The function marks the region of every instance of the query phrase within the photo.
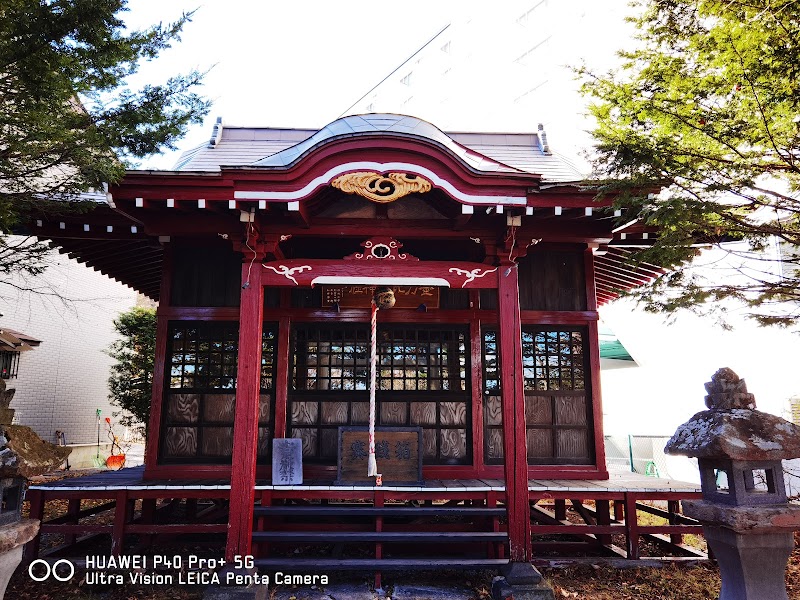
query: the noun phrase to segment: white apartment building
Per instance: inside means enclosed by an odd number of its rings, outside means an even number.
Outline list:
[[[113,361],[105,352],[117,336],[112,325],[115,317],[136,305],[137,292],[53,250],[48,259],[50,265],[44,274],[26,280],[18,278],[10,282],[0,282],[0,326],[23,332],[41,341],[40,346],[20,354],[18,376],[5,381],[9,387],[17,390],[11,404],[15,410],[14,423],[30,426],[45,440],[55,443],[55,431],[64,431],[67,444],[94,444],[97,439],[96,409],[102,410],[102,420],[119,410],[111,406],[108,399],[108,384],[109,370]],[[106,442],[106,424],[102,422],[101,442]],[[35,292],[19,288],[35,288]]]
[[[429,121],[446,131],[484,131],[507,132],[535,131],[539,123],[544,125],[553,151],[571,157],[590,144],[584,99],[578,92],[579,84],[572,69],[585,62],[594,69],[605,70],[615,62],[617,48],[629,33],[624,17],[630,11],[625,0],[584,1],[580,0],[511,0],[499,3],[465,3],[451,22],[435,34],[430,41],[388,74],[376,74],[374,85],[339,115],[378,112],[392,112],[412,115]]]

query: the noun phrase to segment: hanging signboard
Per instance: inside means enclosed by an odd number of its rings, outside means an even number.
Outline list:
[[[322,285],[322,306],[329,308],[338,303],[340,308],[369,308],[376,286],[364,285]],[[428,309],[439,308],[440,293],[438,287],[421,285],[419,286],[392,286],[396,301],[395,308],[417,309],[422,303]]]
[[[398,428],[384,427],[375,427],[375,451],[378,471],[382,476],[383,485],[394,483],[422,484],[422,428],[418,427]],[[375,484],[375,478],[367,477],[368,467],[369,433],[367,427],[348,427],[339,427],[338,462],[338,476],[335,484],[351,484],[356,483]]]

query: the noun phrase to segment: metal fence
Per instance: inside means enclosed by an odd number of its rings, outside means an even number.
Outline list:
[[[607,465],[610,470],[635,472],[647,476],[699,483],[699,471],[697,467],[697,460],[679,456],[669,456],[665,454],[664,447],[670,438],[666,436],[631,435],[610,435],[604,437]],[[783,461],[787,495],[795,501],[800,501],[800,459]]]
[[[694,482],[699,482],[699,473],[696,460],[683,457],[666,456],[664,448],[670,436],[638,435],[610,435],[605,437],[606,458],[609,469],[635,472],[643,475],[661,478],[676,479]]]

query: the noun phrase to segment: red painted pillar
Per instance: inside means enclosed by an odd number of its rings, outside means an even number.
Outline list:
[[[589,358],[593,419],[593,431],[595,451],[595,461],[599,472],[602,478],[608,479],[606,463],[604,439],[601,384],[600,373],[599,332],[598,320],[594,319],[588,323],[589,349]],[[587,311],[597,311],[596,288],[594,266],[594,258],[591,248],[585,250],[585,273],[587,304]]]
[[[171,307],[171,284],[173,273],[173,247],[169,242],[164,249],[157,321],[156,342],[150,416],[146,442],[145,459],[145,479],[149,478],[148,469],[158,464],[160,432],[167,375],[166,356],[168,352],[169,336],[169,319],[161,312]]]
[[[258,260],[251,268],[248,260],[243,266],[242,275],[243,284],[250,282],[241,292],[236,401],[232,463],[229,520],[225,559],[231,562],[236,555],[246,555],[251,553],[257,453],[261,357],[262,347],[263,293],[261,278],[263,268]]]
[[[500,353],[504,448],[504,464],[508,517],[508,528],[511,560],[517,562],[529,562],[531,555],[530,514],[528,498],[528,478],[524,385],[522,355],[518,270],[515,264],[504,261],[498,269],[498,278]]]

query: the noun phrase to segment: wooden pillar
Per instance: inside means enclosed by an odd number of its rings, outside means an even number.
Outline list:
[[[603,424],[602,402],[600,372],[599,334],[598,321],[594,319],[588,323],[589,346],[589,359],[592,402],[593,432],[595,455],[595,461],[597,468],[607,480],[608,476],[606,465]],[[597,311],[596,289],[594,267],[594,258],[592,249],[588,248],[584,254],[584,263],[587,304],[587,311]]]
[[[473,438],[472,443],[473,467],[477,470],[483,470],[485,466],[484,445],[483,389],[484,385],[483,378],[482,336],[480,320],[474,316],[470,318],[470,328],[469,332],[470,340],[471,370],[471,408]]]
[[[531,555],[530,512],[528,498],[528,474],[524,387],[519,296],[518,270],[516,264],[503,261],[498,270],[499,322],[502,405],[504,446],[504,470],[507,502],[510,557],[514,562],[529,562]]]
[[[262,275],[263,268],[257,259],[252,267],[247,256],[242,268],[242,283],[240,311],[236,401],[232,463],[229,519],[225,558],[231,562],[235,556],[251,554],[252,532],[254,514],[255,484],[258,439],[258,424],[262,343],[263,300]]]
[[[285,438],[287,430],[287,412],[289,381],[289,372],[291,368],[290,343],[291,324],[289,317],[280,317],[279,322],[277,348],[277,353],[275,359],[275,403],[274,426],[274,438]]]
[[[156,522],[157,504],[157,498],[143,498],[141,506],[141,523],[151,525]],[[139,537],[141,542],[148,547],[152,547],[156,536],[151,534],[139,535]]]
[[[147,469],[158,464],[160,434],[166,377],[166,357],[168,352],[169,334],[169,321],[167,317],[160,313],[171,306],[171,287],[173,264],[172,244],[167,243],[164,249],[159,300],[159,308],[157,312],[156,341],[150,415],[146,440],[145,459],[145,478],[147,478]]]
[[[116,496],[112,534],[111,553],[112,556],[120,556],[123,552],[125,526],[127,522],[129,513],[128,510],[128,494],[127,490],[117,491]]]
[[[68,508],[67,510],[68,522],[72,524],[78,524],[81,507],[81,502],[80,498],[73,498],[68,500]],[[78,534],[72,533],[64,535],[64,544],[67,546],[73,546],[76,542]]]
[[[627,491],[624,495],[625,517],[626,534],[627,558],[634,560],[639,559],[639,532],[637,508],[635,495]]]
[[[45,492],[38,490],[29,490],[26,495],[30,503],[29,514],[29,518],[43,522],[44,518],[45,500]],[[41,541],[41,529],[36,536],[25,545],[23,558],[26,565],[38,558]]]

